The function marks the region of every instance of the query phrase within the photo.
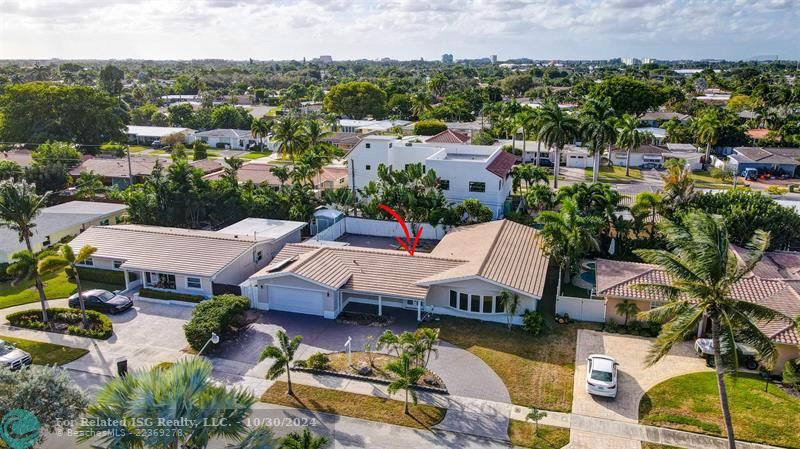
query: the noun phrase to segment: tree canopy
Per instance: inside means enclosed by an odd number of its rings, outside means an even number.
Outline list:
[[[362,119],[368,116],[378,119],[384,117],[386,112],[386,93],[372,83],[363,81],[353,81],[333,86],[325,97],[323,101],[324,106],[327,111],[333,112],[356,119]]]

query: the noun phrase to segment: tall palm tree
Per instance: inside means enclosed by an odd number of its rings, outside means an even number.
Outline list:
[[[75,278],[76,282],[77,290],[84,328],[88,328],[88,320],[84,300],[82,293],[82,287],[78,265],[83,263],[93,255],[98,249],[87,244],[81,247],[77,255],[69,244],[64,244],[59,249],[59,254],[46,257],[38,262],[38,269],[41,274],[53,273],[65,268],[71,271]]]
[[[558,180],[560,165],[561,152],[566,145],[571,143],[579,136],[579,121],[574,117],[567,114],[559,107],[557,103],[550,101],[545,104],[541,109],[539,124],[539,137],[544,140],[545,145],[549,148],[555,148],[554,173],[554,188],[558,188]]]
[[[123,377],[116,377],[108,381],[97,395],[96,402],[86,409],[87,419],[80,427],[79,442],[98,441],[102,447],[125,448],[153,447],[174,449],[183,448],[206,448],[212,438],[241,439],[247,435],[247,418],[255,401],[253,395],[244,390],[227,388],[211,380],[212,364],[203,358],[193,358],[181,361],[167,369],[154,368],[148,371],[134,371]],[[160,423],[160,419],[170,423],[168,430]],[[213,422],[225,424],[219,425],[207,425]]]
[[[227,445],[224,449],[275,449],[287,447],[283,445],[279,446],[271,428],[266,426],[261,426],[251,430],[246,436],[236,443]]]
[[[630,155],[632,151],[638,148],[644,143],[645,137],[641,132],[637,130],[638,122],[637,118],[628,114],[624,114],[620,120],[620,127],[617,139],[617,145],[622,148],[626,148],[626,166],[625,175],[630,176],[629,172],[630,164]]]
[[[301,433],[295,432],[291,432],[281,439],[280,449],[322,449],[328,446],[330,440],[324,436],[317,436],[306,428]],[[257,448],[261,449],[265,448]]]
[[[705,158],[704,156],[703,168],[706,169],[709,163],[711,147],[717,143],[722,129],[722,123],[716,109],[714,108],[705,111],[694,124],[697,137],[700,143],[706,145]]]
[[[656,219],[662,204],[663,200],[659,193],[651,192],[639,192],[636,196],[633,204],[630,209],[632,215],[636,221],[641,222],[645,221],[650,225],[649,235],[651,239],[655,236]]]
[[[527,154],[527,140],[533,137],[537,139],[537,154],[535,158],[535,165],[539,166],[539,157],[538,153],[541,147],[541,143],[538,138],[538,131],[539,109],[524,108],[517,116],[518,125],[522,131],[523,139],[523,145],[522,149],[523,159]]]
[[[730,246],[727,228],[723,218],[700,212],[693,212],[685,215],[682,226],[665,220],[662,230],[668,243],[669,250],[635,250],[636,254],[649,263],[661,266],[671,276],[671,284],[641,284],[636,287],[664,295],[669,302],[641,314],[643,318],[665,323],[647,358],[647,363],[651,366],[664,357],[673,346],[696,334],[698,326],[706,320],[710,320],[717,382],[720,396],[720,403],[727,434],[729,449],[735,449],[734,429],[732,425],[725,380],[725,372],[735,372],[738,366],[735,342],[752,345],[768,367],[778,355],[774,343],[755,324],[784,319],[791,322],[789,317],[757,303],[736,300],[732,296],[734,285],[749,274],[762,257],[769,245],[769,233],[757,230],[747,246],[750,252],[741,264]]]
[[[586,140],[590,153],[593,158],[593,182],[597,184],[599,176],[600,161],[606,146],[610,153],[610,146],[615,142],[617,134],[617,123],[618,119],[613,108],[608,100],[590,99],[585,105],[581,117],[581,133]]]
[[[424,92],[418,92],[413,94],[411,98],[411,112],[415,117],[420,118],[426,113],[432,109],[430,97],[431,96]]]
[[[545,251],[555,259],[559,265],[561,274],[571,272],[579,258],[591,250],[599,250],[599,245],[596,236],[597,230],[602,224],[601,218],[582,214],[573,198],[568,197],[561,200],[561,207],[559,211],[543,211],[536,217],[536,221],[544,225],[540,232],[543,238]]]
[[[662,178],[664,182],[664,195],[663,202],[667,204],[673,209],[685,204],[694,198],[695,194],[694,189],[694,183],[690,167],[687,165],[683,166],[676,164],[670,164]]]
[[[399,359],[393,361],[386,365],[386,370],[394,374],[396,378],[387,388],[391,395],[401,390],[405,391],[404,408],[404,413],[409,415],[409,395],[416,406],[417,402],[417,396],[415,387],[425,372],[424,368],[412,365],[412,356],[407,353],[403,353]]]
[[[283,187],[285,183],[290,177],[290,173],[288,167],[281,165],[277,165],[270,167],[269,172],[278,178],[281,183],[281,187]]]
[[[6,227],[18,233],[19,241],[24,241],[28,252],[33,256],[34,252],[30,238],[36,225],[35,220],[45,205],[50,192],[47,192],[43,195],[37,195],[35,184],[30,184],[25,181],[14,182],[10,180],[0,181],[0,227]],[[48,323],[47,302],[41,277],[37,270],[32,275],[39,297],[42,309],[42,323]]]
[[[324,190],[322,194],[323,202],[328,205],[347,214],[354,209],[357,203],[357,199],[352,190],[346,187],[341,187],[339,188]]]
[[[250,128],[252,136],[258,140],[259,150],[263,152],[264,149],[263,144],[263,139],[268,136],[271,129],[270,123],[268,121],[261,119],[254,119],[251,123],[251,128]]]
[[[102,182],[102,177],[92,171],[87,172],[83,171],[77,179],[75,183],[76,189],[76,198],[81,199],[94,199],[99,194],[105,191],[106,189]]]
[[[287,394],[294,395],[291,381],[290,368],[296,352],[302,341],[302,336],[296,336],[290,339],[284,330],[279,330],[276,335],[278,346],[271,345],[266,347],[261,354],[260,361],[268,358],[275,360],[273,364],[269,369],[267,373],[267,379],[274,380],[285,373],[287,377],[287,383],[288,387]]]
[[[281,152],[284,158],[289,158],[293,160],[300,154],[304,146],[304,135],[302,123],[299,119],[292,115],[288,115],[283,118],[273,126],[273,137],[276,143],[276,150]]]

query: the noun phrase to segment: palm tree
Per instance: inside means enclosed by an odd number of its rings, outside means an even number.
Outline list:
[[[426,368],[429,362],[431,353],[438,353],[438,349],[436,347],[439,341],[440,329],[436,328],[420,328],[415,333],[416,337],[421,341],[422,353],[420,356],[422,361],[421,366]]]
[[[243,160],[235,156],[231,156],[223,159],[225,166],[222,177],[229,180],[234,188],[238,186],[238,172],[244,164]]]
[[[44,207],[50,192],[47,192],[43,195],[37,195],[35,184],[30,184],[25,181],[15,182],[10,180],[0,181],[0,227],[6,227],[18,233],[19,241],[24,241],[28,252],[33,257],[34,253],[30,238],[36,225],[35,219]],[[38,292],[42,310],[42,323],[48,323],[47,304],[43,284],[37,269],[31,274]]]
[[[328,438],[324,436],[317,436],[306,428],[304,428],[302,433],[295,432],[291,432],[281,439],[280,449],[321,449],[326,447],[330,442]]]
[[[404,406],[404,413],[409,415],[409,410],[408,401],[410,396],[414,404],[417,405],[417,395],[414,387],[415,387],[425,372],[424,368],[412,365],[412,356],[407,353],[403,353],[400,358],[391,362],[386,365],[386,370],[394,374],[396,378],[392,383],[388,385],[388,390],[391,395],[403,389],[405,393]]]
[[[603,100],[591,99],[586,104],[582,113],[581,133],[587,141],[590,153],[593,157],[593,182],[597,184],[599,176],[600,161],[606,145],[610,151],[610,147],[616,140],[617,129],[616,128],[618,119],[613,108],[607,99]]]
[[[617,140],[617,145],[622,148],[626,148],[626,166],[625,175],[630,176],[629,172],[630,160],[630,155],[632,151],[640,147],[644,142],[644,135],[636,129],[638,125],[638,119],[632,115],[626,114],[622,116],[620,123],[620,128]]]
[[[682,166],[675,164],[670,164],[667,168],[667,172],[662,177],[664,184],[664,196],[663,201],[673,208],[676,208],[691,201],[695,197],[694,187],[694,183],[691,170],[688,165]]]
[[[766,366],[772,365],[777,355],[776,347],[770,338],[763,334],[756,324],[784,319],[791,323],[789,317],[757,303],[734,300],[732,289],[740,280],[749,274],[762,257],[769,244],[769,233],[757,230],[747,246],[750,252],[741,264],[730,246],[727,228],[723,218],[700,212],[691,212],[684,217],[682,226],[665,220],[662,230],[668,243],[669,250],[635,250],[636,254],[646,262],[661,266],[672,279],[671,285],[657,284],[641,284],[636,287],[664,295],[669,302],[641,314],[644,319],[665,323],[647,358],[647,364],[651,366],[664,357],[673,346],[696,334],[698,326],[706,320],[710,320],[717,382],[720,395],[720,403],[727,433],[729,449],[735,449],[735,440],[729,407],[724,375],[728,372],[735,372],[738,365],[734,335],[737,341],[755,347]]]
[[[281,152],[284,158],[295,159],[303,149],[304,143],[304,133],[301,121],[292,115],[287,115],[273,126],[273,138],[276,143],[276,150]]]
[[[420,118],[426,113],[432,109],[430,97],[427,93],[422,92],[418,92],[412,95],[411,102],[411,112],[415,117]]]
[[[634,220],[640,223],[646,218],[647,222],[650,226],[649,235],[651,239],[655,236],[656,221],[658,213],[661,208],[662,202],[663,200],[660,194],[653,192],[641,192],[636,195],[634,203],[631,207],[630,210]]]
[[[322,198],[325,204],[330,206],[347,214],[351,211],[353,211],[357,203],[357,199],[352,190],[346,187],[340,187],[342,188],[330,189],[323,191]]]
[[[260,426],[250,431],[246,436],[236,443],[227,445],[225,449],[278,449],[278,445],[271,428],[266,426]],[[286,446],[279,446],[282,448]]]
[[[706,169],[710,158],[711,147],[717,143],[722,129],[722,124],[717,111],[715,108],[704,112],[694,124],[697,137],[701,144],[705,144],[706,148],[704,160],[703,164],[703,168]]]
[[[106,189],[102,182],[102,177],[92,171],[86,172],[85,171],[80,173],[80,175],[76,181],[76,198],[81,199],[94,199],[99,194],[105,191]]]
[[[506,317],[507,325],[508,329],[511,330],[513,323],[513,319],[516,313],[519,306],[519,296],[518,294],[503,290],[500,294],[499,299]]]
[[[579,123],[577,119],[563,112],[556,102],[547,102],[541,109],[539,124],[539,136],[545,143],[548,148],[555,148],[554,173],[554,188],[558,188],[558,180],[560,165],[561,152],[566,145],[571,143],[579,136]]]
[[[525,161],[525,157],[527,154],[527,139],[536,134],[536,123],[538,119],[538,113],[535,109],[525,108],[515,116],[516,124],[522,132],[523,143],[522,148],[523,161]],[[538,161],[538,154],[537,159]]]
[[[88,320],[84,300],[82,293],[82,288],[78,266],[90,258],[98,249],[89,245],[84,245],[76,255],[69,244],[63,244],[59,249],[59,255],[48,256],[38,262],[38,269],[41,274],[53,273],[62,269],[69,269],[75,277],[82,319],[84,328],[88,328]]]
[[[561,207],[559,211],[543,211],[536,217],[536,221],[544,225],[540,232],[544,241],[544,249],[558,262],[560,269],[560,275],[566,270],[571,272],[578,259],[591,250],[599,250],[599,245],[595,236],[598,228],[602,225],[601,219],[595,216],[585,215],[580,212],[574,199],[567,196],[561,202]]]
[[[290,177],[290,173],[288,167],[281,165],[277,165],[270,167],[269,172],[278,178],[281,183],[282,188],[285,183]]]
[[[283,330],[279,330],[276,335],[278,342],[278,346],[267,346],[260,355],[260,362],[268,358],[276,360],[267,372],[267,379],[274,380],[285,373],[286,374],[288,387],[287,394],[294,395],[291,381],[290,368],[296,352],[302,341],[302,336],[295,336],[291,340]]]
[[[527,191],[524,198],[529,212],[534,211],[539,211],[547,209],[552,206],[554,199],[553,193],[548,185],[539,184],[535,184]]]
[[[617,313],[624,316],[624,326],[627,328],[630,317],[635,316],[639,311],[638,305],[634,302],[626,299],[622,302],[618,303],[615,308]]]
[[[211,380],[212,364],[203,358],[192,358],[179,362],[167,369],[154,368],[148,371],[134,371],[123,377],[116,377],[108,381],[97,395],[96,402],[86,409],[87,418],[81,426],[78,441],[96,440],[102,447],[125,448],[137,448],[152,447],[176,449],[181,448],[205,448],[211,439],[222,438],[240,440],[247,434],[247,418],[255,401],[253,395],[244,390],[227,388]],[[167,433],[164,425],[158,422],[170,422]],[[225,423],[221,425],[207,425],[212,422]]]
[[[254,119],[251,123],[251,133],[254,138],[258,139],[259,145],[259,150],[263,152],[264,149],[263,144],[263,138],[267,137],[270,131],[271,127],[269,122],[265,120],[261,119]]]

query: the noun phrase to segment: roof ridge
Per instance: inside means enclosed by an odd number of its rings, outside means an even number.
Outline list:
[[[339,250],[343,251],[376,254],[380,254],[392,256],[407,257],[412,257],[403,251],[378,249],[351,245],[337,246],[326,246],[310,244],[303,242],[298,243],[292,243],[286,245],[313,247],[328,249],[335,251]],[[470,261],[468,260],[442,257],[436,256],[426,253],[415,253],[413,257],[418,257],[425,259],[466,263]]]
[[[234,237],[230,234],[221,234],[217,236],[205,235],[188,232],[183,233],[179,232],[174,232],[162,231],[152,228],[148,229],[151,225],[129,224],[117,224],[119,225],[93,226],[93,228],[104,229],[114,229],[129,232],[135,232],[164,235],[174,235],[218,240],[233,241],[238,241],[252,244],[257,242],[255,240],[251,240]],[[168,229],[176,229],[186,231],[196,231],[214,233],[214,231],[194,230],[179,228],[173,228],[165,227]],[[153,226],[154,228],[163,228],[158,226]]]
[[[666,272],[666,270],[650,267],[645,271],[634,276],[616,283],[607,287],[602,290],[596,293],[601,294],[611,289],[619,286],[623,284],[629,283],[635,280],[635,279],[643,277],[645,275],[650,273],[654,271],[662,271]],[[649,264],[636,263],[639,265],[647,265]]]

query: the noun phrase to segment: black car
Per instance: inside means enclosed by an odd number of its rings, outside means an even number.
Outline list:
[[[545,167],[553,167],[553,163],[550,159],[544,158],[540,158],[539,163],[540,166]]]
[[[119,313],[129,309],[133,306],[133,301],[128,297],[104,290],[96,289],[83,291],[83,298],[86,309],[112,314]],[[77,293],[69,297],[68,304],[70,308],[81,308]]]

